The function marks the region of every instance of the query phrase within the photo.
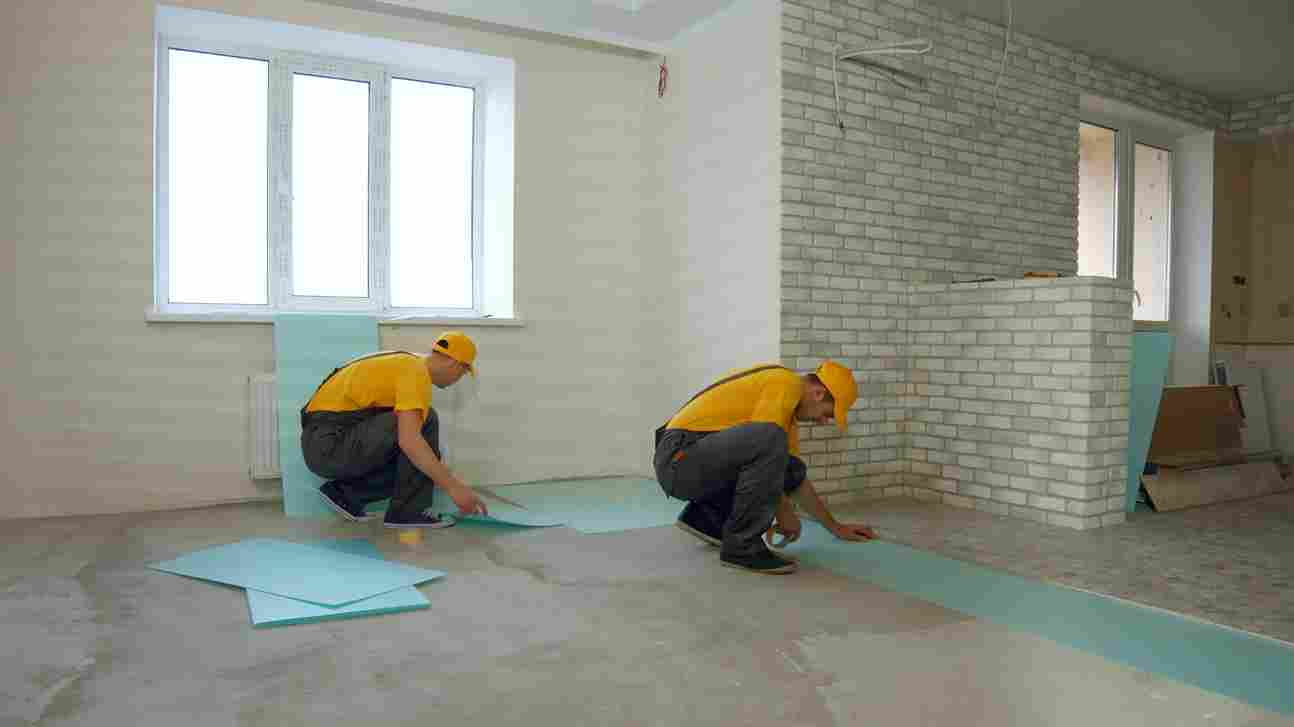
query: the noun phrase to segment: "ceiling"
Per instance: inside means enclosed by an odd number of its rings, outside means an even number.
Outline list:
[[[1219,101],[1246,100],[1294,91],[1294,0],[1012,0],[1015,30],[1124,65],[1205,94]],[[674,37],[731,4],[734,0],[375,0],[380,3],[610,43],[648,53],[665,53]],[[1006,24],[1005,0],[923,0],[951,10],[1002,25]]]
[[[601,42],[649,53],[664,53],[668,48],[669,42],[684,31],[731,4],[734,0],[374,0],[377,4],[394,5],[436,15],[455,17]],[[338,0],[344,4],[354,4],[345,0]]]
[[[1012,0],[1015,30],[1145,72],[1223,101],[1246,100],[1294,91],[1294,0]],[[1000,25],[1006,25],[1005,0],[925,0],[937,5]]]

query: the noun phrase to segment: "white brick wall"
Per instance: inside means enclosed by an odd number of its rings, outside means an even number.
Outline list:
[[[964,506],[992,505],[1000,511],[1071,526],[1090,526],[1101,517],[1089,498],[1106,478],[1085,474],[1081,498],[1029,489],[1031,479],[1078,486],[1062,477],[1048,479],[1040,468],[1062,467],[1061,460],[1034,463],[1039,474],[995,471],[992,432],[1009,430],[1017,418],[1052,422],[1050,434],[1094,438],[1105,437],[1109,406],[1094,404],[1110,378],[1072,365],[1103,364],[1110,334],[1123,334],[1097,307],[1115,302],[1068,296],[1060,287],[1004,288],[988,310],[961,309],[944,317],[916,318],[908,301],[916,286],[991,277],[1015,279],[1028,270],[1076,271],[1078,94],[1087,91],[1142,105],[1205,127],[1226,127],[1230,107],[1194,92],[1016,32],[996,108],[993,99],[1004,37],[1003,28],[956,14],[921,0],[783,0],[782,356],[787,365],[806,370],[830,356],[859,371],[866,407],[852,412],[850,437],[842,438],[826,427],[804,432],[813,477],[824,492],[867,496],[912,491]],[[933,40],[933,53],[889,61],[926,77],[925,87],[911,92],[850,61],[840,63],[843,133],[832,110],[831,53],[839,46],[916,37]],[[1019,415],[1005,403],[1058,407],[1066,413]],[[1014,387],[1015,376],[1026,400],[995,399]],[[932,426],[917,416],[942,411],[949,420]],[[966,460],[915,460],[917,450]],[[918,392],[920,386],[947,387],[938,397]],[[918,437],[935,437],[943,447],[917,446]],[[1095,467],[1088,459],[1074,461],[1083,474]],[[1017,447],[1065,454],[1028,442]],[[933,408],[954,401],[956,410]]]
[[[1231,133],[1241,137],[1273,133],[1294,128],[1294,91],[1276,96],[1258,99],[1234,104],[1231,109],[1228,128]]]
[[[1089,528],[1122,521],[1125,488],[1132,295],[1127,283],[1091,278],[1068,278],[1057,280],[1023,280],[986,283],[914,285],[910,298],[911,376],[915,398],[908,456],[913,466],[908,482],[922,498],[1070,527]]]

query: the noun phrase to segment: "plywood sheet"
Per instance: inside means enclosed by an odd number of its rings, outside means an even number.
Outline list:
[[[1294,482],[1281,479],[1278,467],[1275,462],[1255,462],[1187,470],[1163,468],[1155,475],[1144,475],[1143,483],[1156,510],[1161,511],[1177,510],[1228,501],[1256,497],[1294,489]]]
[[[1252,250],[1252,313],[1248,340],[1267,343],[1294,342],[1294,287],[1288,283],[1294,270],[1294,134],[1268,136],[1255,143],[1251,182],[1252,206],[1249,222]]]
[[[1193,461],[1208,462],[1212,459],[1209,453],[1216,452],[1220,458],[1231,452],[1244,452],[1241,431],[1243,420],[1234,388],[1229,386],[1183,386],[1164,388],[1147,461],[1162,464],[1165,458],[1180,458],[1188,454],[1193,456]]]

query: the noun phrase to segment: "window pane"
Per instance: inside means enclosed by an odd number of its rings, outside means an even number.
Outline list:
[[[174,303],[267,304],[267,139],[268,63],[261,61],[172,49],[168,51],[168,175],[167,184],[169,301]]]
[[[392,80],[391,294],[394,307],[472,308],[472,288],[473,115],[474,89],[398,79]]]
[[[1137,320],[1164,321],[1168,320],[1170,243],[1171,235],[1171,197],[1172,157],[1171,152],[1137,143],[1135,150],[1135,204],[1134,217],[1133,282],[1141,303],[1136,305],[1134,316]]]
[[[1115,130],[1084,123],[1080,125],[1078,251],[1078,275],[1116,277],[1116,213]]]
[[[334,297],[368,297],[369,88],[367,83],[299,74],[293,76],[292,192],[293,196],[292,229],[293,291],[296,295]]]

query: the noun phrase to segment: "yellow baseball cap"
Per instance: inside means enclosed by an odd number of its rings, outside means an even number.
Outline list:
[[[853,373],[847,368],[831,360],[827,360],[822,363],[814,373],[825,386],[831,394],[834,400],[834,418],[838,428],[843,433],[847,431],[848,421],[848,412],[858,398],[858,388]]]
[[[469,371],[475,374],[474,363],[477,352],[476,345],[467,335],[459,331],[444,332],[436,342],[434,350],[444,354],[457,361],[466,365]]]

